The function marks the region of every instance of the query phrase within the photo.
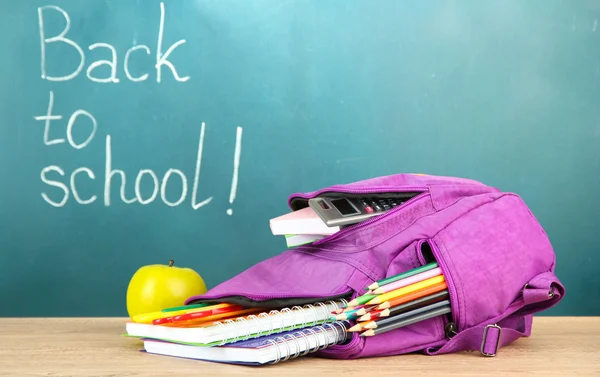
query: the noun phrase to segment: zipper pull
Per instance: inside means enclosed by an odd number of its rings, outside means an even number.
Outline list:
[[[454,322],[448,322],[445,326],[444,328],[446,337],[450,339],[451,338],[456,335],[457,335],[457,327]]]

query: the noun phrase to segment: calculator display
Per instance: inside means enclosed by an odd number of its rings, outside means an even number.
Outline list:
[[[343,215],[346,216],[354,214],[358,214],[360,213],[347,199],[343,198],[341,199],[335,199],[331,200],[331,204]]]

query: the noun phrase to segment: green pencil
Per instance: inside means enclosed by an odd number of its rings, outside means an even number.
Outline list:
[[[362,305],[368,302],[377,296],[379,296],[375,294],[365,294],[363,295],[358,297],[348,303],[348,306],[353,306]]]
[[[367,290],[374,290],[382,286],[404,278],[418,274],[438,267],[438,262],[433,262],[422,266],[394,276],[375,282],[367,287]]]
[[[183,310],[190,309],[200,308],[208,306],[213,304],[205,303],[200,304],[188,305],[187,305],[169,308],[163,309],[162,312],[167,312]]]

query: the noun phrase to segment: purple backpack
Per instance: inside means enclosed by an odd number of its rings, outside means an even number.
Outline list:
[[[438,262],[447,282],[452,312],[445,316],[436,317],[372,337],[361,337],[354,332],[347,342],[318,351],[316,355],[329,358],[346,359],[420,352],[431,355],[469,350],[476,350],[487,356],[495,356],[499,348],[531,333],[533,314],[554,306],[565,294],[564,287],[555,275],[555,253],[544,230],[520,197],[468,179],[417,174],[397,174],[346,184],[334,185],[314,192],[292,194],[287,202],[293,211],[307,206],[307,200],[316,196],[339,193],[360,194],[413,193],[412,198],[384,214],[345,228],[334,234],[311,244],[287,250],[257,264],[199,296],[188,298],[187,303],[216,300],[263,308],[280,308],[345,298],[351,299],[366,293],[365,288],[372,283],[434,261]]]

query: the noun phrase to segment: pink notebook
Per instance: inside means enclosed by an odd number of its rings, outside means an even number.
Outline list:
[[[340,227],[328,227],[314,211],[309,207],[308,207],[274,218],[270,220],[270,226],[271,230],[274,235],[299,235],[303,234],[318,235],[330,235],[335,233],[340,230]]]

